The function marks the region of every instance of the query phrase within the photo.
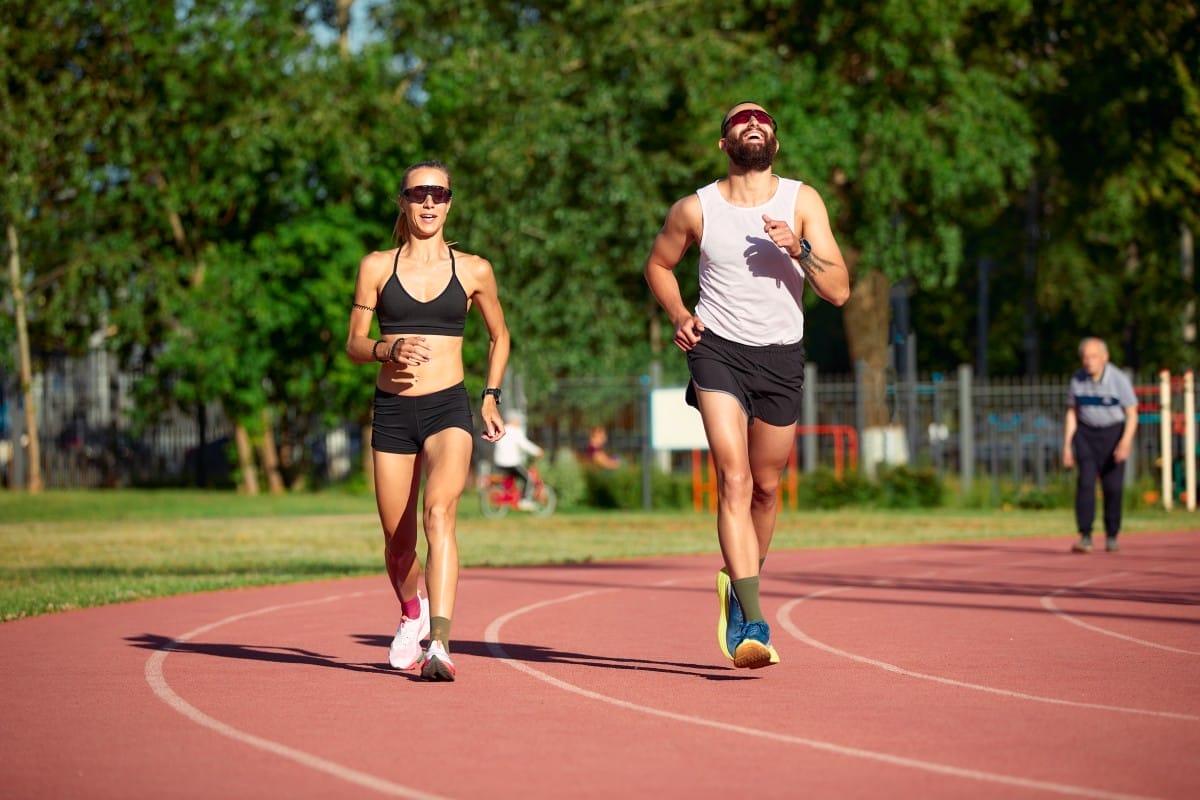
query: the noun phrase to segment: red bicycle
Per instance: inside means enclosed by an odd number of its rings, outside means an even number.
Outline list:
[[[528,470],[532,486],[529,498],[524,498],[516,479],[512,474],[498,473],[489,473],[481,478],[480,501],[482,514],[489,518],[499,518],[504,516],[511,510],[528,512],[540,517],[548,516],[554,512],[557,502],[555,490],[543,481],[536,467],[530,466]]]

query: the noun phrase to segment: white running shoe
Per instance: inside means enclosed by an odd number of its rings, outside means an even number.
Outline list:
[[[403,670],[411,669],[417,665],[421,658],[420,642],[428,636],[430,631],[430,616],[427,597],[420,597],[420,615],[416,620],[403,616],[389,648],[389,663],[393,668]]]
[[[456,673],[454,665],[440,641],[433,640],[422,657],[421,678],[427,681],[454,681]]]

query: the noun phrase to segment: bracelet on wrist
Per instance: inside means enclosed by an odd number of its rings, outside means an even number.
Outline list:
[[[373,359],[381,363],[387,359],[385,358],[381,358],[379,354],[378,348],[380,344],[386,344],[386,340],[378,340],[373,343],[372,353]]]
[[[398,358],[398,351],[403,345],[405,340],[402,336],[393,341],[388,353],[388,359],[394,363],[399,363]]]

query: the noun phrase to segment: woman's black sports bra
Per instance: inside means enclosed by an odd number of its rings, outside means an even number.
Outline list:
[[[421,302],[412,297],[404,288],[397,276],[399,249],[397,249],[392,275],[385,284],[378,301],[376,310],[381,332],[385,334],[404,333],[463,336],[468,307],[468,299],[464,289],[456,274],[454,251],[450,250],[452,275],[449,282],[441,294],[427,302]]]

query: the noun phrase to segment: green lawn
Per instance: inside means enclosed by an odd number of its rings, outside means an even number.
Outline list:
[[[218,589],[382,573],[382,542],[372,496],[333,492],[250,498],[226,492],[121,490],[49,492],[36,496],[12,492],[0,492],[0,620],[138,599]],[[653,512],[562,513],[543,520],[520,514],[496,522],[480,518],[473,493],[463,497],[458,533],[463,566],[576,563],[671,554],[717,553],[713,516],[707,513]],[[1071,542],[1073,525],[1070,511],[846,511],[781,513],[773,548],[791,549],[1062,535],[1064,548]],[[1125,531],[1200,529],[1193,513],[1138,510],[1127,513]]]

